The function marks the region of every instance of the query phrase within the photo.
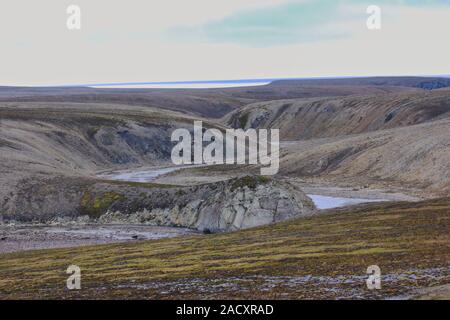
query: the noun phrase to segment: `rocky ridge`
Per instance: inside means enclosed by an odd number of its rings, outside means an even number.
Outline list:
[[[311,215],[315,208],[313,203],[299,188],[285,181],[275,181],[267,178],[255,176],[246,176],[226,181],[189,188],[178,189],[170,200],[171,205],[166,206],[162,204],[156,205],[154,200],[142,209],[128,212],[126,208],[132,207],[128,199],[121,203],[116,203],[96,220],[102,223],[141,223],[166,226],[188,227],[206,232],[229,231],[249,228],[281,221],[296,217]],[[141,199],[139,203],[145,203],[145,199]]]
[[[3,223],[30,223],[63,224],[75,221],[84,224],[94,223],[107,224],[141,224],[165,226],[185,227],[207,232],[229,231],[248,228],[285,220],[296,217],[312,215],[315,208],[313,202],[296,186],[286,181],[276,180],[258,176],[246,176],[229,180],[190,187],[178,187],[140,183],[133,183],[109,181],[93,182],[83,181],[78,183],[70,182],[71,188],[69,193],[62,194],[69,189],[56,187],[58,183],[54,181],[54,189],[49,191],[47,183],[45,190],[34,190],[33,197],[22,199],[16,213],[3,216]],[[38,217],[35,212],[46,212]],[[52,204],[59,203],[52,211]],[[52,197],[46,196],[50,192]]]

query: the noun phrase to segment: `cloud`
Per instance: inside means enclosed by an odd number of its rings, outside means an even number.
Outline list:
[[[192,26],[181,25],[170,29],[166,34],[171,41],[214,43],[234,43],[249,46],[268,46],[312,42],[325,41],[350,37],[358,30],[350,28],[344,29],[343,25],[351,25],[352,21],[361,21],[367,18],[365,8],[372,4],[376,4],[385,7],[412,8],[416,7],[427,8],[438,6],[444,6],[450,2],[446,0],[396,0],[380,0],[376,1],[352,0],[343,1],[335,0],[292,0],[286,2],[260,8],[243,9],[221,19],[212,19],[205,23]],[[365,27],[361,23],[360,28]]]
[[[296,1],[280,4],[280,5],[241,11],[217,21],[212,21],[201,25],[190,27],[182,26],[171,29],[169,33],[177,42],[181,40],[199,42],[236,43],[246,45],[263,46],[284,44],[305,41],[317,41],[323,38],[334,38],[343,36],[338,32],[324,33],[323,28],[334,18],[337,7],[336,3],[328,1]]]

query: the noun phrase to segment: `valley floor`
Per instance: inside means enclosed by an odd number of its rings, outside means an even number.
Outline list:
[[[12,225],[0,226],[0,254],[5,253],[29,250],[57,248],[72,247],[100,244],[116,243],[132,241],[147,240],[176,237],[186,235],[191,235],[199,233],[193,229],[142,225],[112,225],[90,224],[79,224],[72,222],[68,224],[56,225]]]

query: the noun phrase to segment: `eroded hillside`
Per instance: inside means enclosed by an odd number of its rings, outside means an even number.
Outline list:
[[[2,164],[0,168],[0,210],[3,217],[25,217],[29,219],[60,215],[75,214],[79,205],[79,200],[87,186],[95,182],[97,171],[108,168],[133,167],[165,164],[169,162],[173,144],[170,140],[172,131],[181,127],[191,128],[194,118],[166,110],[162,112],[156,109],[111,105],[74,104],[4,103],[0,107],[0,160]]]
[[[280,129],[280,135],[283,140],[302,140],[314,138],[333,137],[412,125],[434,120],[444,119],[450,117],[450,91],[428,91],[406,93],[398,93],[375,95],[354,96],[339,98],[322,98],[269,101],[251,104],[228,115],[223,120],[226,124],[236,128],[275,128]]]
[[[1,160],[0,221],[33,222],[63,222],[76,221],[108,223],[148,223],[157,225],[180,226],[213,231],[234,230],[282,220],[296,216],[310,214],[314,208],[312,202],[300,190],[286,182],[250,177],[235,181],[214,183],[190,188],[183,188],[167,185],[110,181],[97,176],[99,170],[161,165],[169,165],[172,148],[171,133],[177,128],[192,128],[195,118],[165,110],[111,105],[28,103],[4,103],[0,108]],[[206,127],[223,128],[202,118]]]
[[[423,124],[342,137],[338,138],[315,139],[288,144],[281,157],[280,174],[289,176],[306,177],[347,184],[356,186],[360,185],[387,187],[392,185],[414,190],[418,196],[440,195],[444,196],[450,194],[450,118]]]

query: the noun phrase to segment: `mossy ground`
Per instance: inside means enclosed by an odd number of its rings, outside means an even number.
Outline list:
[[[0,255],[0,299],[25,298],[131,298],[166,299],[185,298],[340,298],[344,297],[381,298],[407,294],[413,289],[444,285],[450,282],[449,266],[450,226],[450,197],[417,203],[373,204],[236,232],[120,244],[23,252]],[[382,290],[372,291],[366,289],[366,268],[374,264],[380,266],[382,273]],[[73,264],[80,266],[82,273],[82,289],[78,291],[66,290],[67,267]],[[316,277],[317,282],[307,281],[296,285],[292,279],[309,276]],[[262,277],[277,280],[262,290]],[[421,271],[430,269],[432,276],[413,276]],[[433,271],[438,269],[445,270],[435,277]],[[341,279],[334,283],[325,279]]]
[[[233,191],[240,188],[247,187],[250,189],[254,190],[259,184],[265,184],[270,182],[271,180],[270,178],[263,176],[258,176],[254,175],[256,176],[245,176],[234,180],[231,186],[231,191]]]
[[[97,218],[112,204],[117,201],[123,200],[123,195],[115,192],[104,192],[100,194],[96,194],[86,191],[83,195],[80,202],[80,208],[81,214],[86,214],[93,218]]]

